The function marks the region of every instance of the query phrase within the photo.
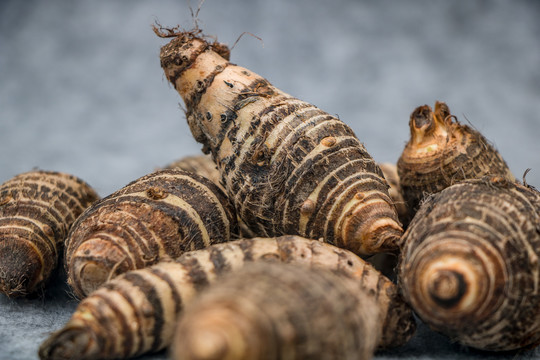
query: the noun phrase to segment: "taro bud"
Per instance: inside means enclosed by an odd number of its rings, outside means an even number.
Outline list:
[[[411,115],[409,123],[411,136],[402,153],[397,165],[403,196],[413,217],[424,196],[438,192],[451,185],[465,179],[475,179],[490,175],[501,176],[511,181],[515,180],[507,165],[499,153],[485,138],[481,133],[466,125],[460,124],[444,102],[436,101],[434,111],[427,105],[416,108]]]

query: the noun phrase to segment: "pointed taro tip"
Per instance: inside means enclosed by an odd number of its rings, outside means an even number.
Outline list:
[[[95,352],[95,348],[90,347],[94,342],[89,330],[84,327],[79,326],[73,327],[67,326],[64,328],[54,333],[47,339],[43,342],[38,351],[39,358],[42,360],[64,360],[73,359],[84,360],[97,359]]]
[[[355,228],[351,228],[352,230],[345,239],[345,247],[360,256],[369,255],[384,252],[394,252],[398,250],[399,246],[399,242],[403,233],[403,229],[396,220],[389,217],[381,217],[369,221],[365,221]]]
[[[379,345],[382,348],[395,348],[406,344],[414,335],[417,329],[417,323],[415,319],[414,314],[410,306],[405,301],[397,289],[396,290],[392,298],[392,302],[386,314],[383,327],[383,336]]]
[[[15,297],[24,296],[33,292],[42,278],[42,263],[43,259],[37,254],[35,249],[28,241],[17,238],[6,238],[0,244],[0,291],[10,297]]]

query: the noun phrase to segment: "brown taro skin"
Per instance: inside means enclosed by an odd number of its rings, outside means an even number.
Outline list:
[[[42,360],[74,358],[82,360],[128,358],[164,349],[171,344],[177,317],[182,313],[184,308],[209,286],[221,282],[220,277],[232,271],[238,271],[248,263],[259,261],[278,262],[301,265],[313,269],[328,269],[353,278],[360,288],[374,300],[381,315],[379,321],[383,331],[377,345],[381,349],[400,346],[406,343],[415,333],[416,325],[411,309],[404,301],[394,283],[379,273],[368,263],[351,252],[329,244],[296,236],[283,236],[275,238],[263,238],[245,239],[216,244],[204,249],[187,252],[174,261],[162,261],[152,266],[122,274],[106,283],[83,300],[65,326],[51,335],[40,347],[39,353]]]
[[[404,242],[399,270],[399,282],[404,296],[421,319],[432,328],[463,344],[483,350],[503,351],[535,346],[540,343],[540,268],[538,259],[540,255],[540,193],[531,187],[512,182],[502,177],[487,178],[463,181],[427,198],[404,234]]]
[[[221,177],[220,173],[210,155],[193,155],[185,156],[174,161],[165,166],[165,168],[172,169],[176,168],[203,176],[222,188],[223,192],[225,189],[220,185]]]
[[[80,216],[73,226],[66,241],[65,262],[69,283],[77,297],[83,298],[108,280],[124,272],[149,266],[163,259],[176,258],[186,251],[200,249],[215,243],[229,241],[238,232],[235,212],[227,197],[214,183],[204,177],[177,169],[164,169],[144,176],[132,182],[116,192],[95,203]]]
[[[68,231],[74,221],[88,206],[99,198],[98,194],[84,181],[70,174],[53,171],[36,170],[17,175],[0,185],[0,292],[10,297],[15,297],[33,294],[44,287],[58,263]]]
[[[397,243],[403,231],[394,206],[388,194],[388,186],[378,166],[349,126],[339,119],[306,102],[299,100],[271,85],[269,81],[247,69],[231,63],[221,55],[216,43],[209,43],[198,32],[157,33],[164,37],[172,37],[169,43],[161,48],[161,65],[167,78],[184,100],[188,125],[196,141],[203,143],[203,152],[210,153],[221,174],[221,181],[238,212],[239,216],[256,236],[267,237],[294,234],[313,239],[320,239],[362,255],[397,250]]]
[[[486,176],[501,176],[511,181],[515,180],[506,163],[495,147],[491,145],[481,133],[469,126],[459,123],[456,117],[450,113],[449,107],[444,102],[436,101],[434,109],[427,105],[420,106],[413,111],[410,117],[409,124],[411,136],[400,157],[397,165],[403,196],[409,209],[411,218],[418,209],[420,203],[425,196],[438,192],[451,185],[465,179],[477,179]]]
[[[218,186],[226,193],[225,189],[221,183],[221,175],[211,156],[202,154],[200,155],[196,155],[186,156],[176,160],[167,165],[166,168],[177,168],[203,176],[214,182]],[[256,234],[238,217],[239,237],[242,238],[251,238],[256,237]]]
[[[335,359],[366,360],[372,358],[381,335],[381,316],[376,303],[352,278],[321,269],[313,269],[291,264],[258,262],[247,265],[240,271],[229,273],[199,296],[196,302],[189,304],[180,318],[172,346],[172,359],[179,360],[242,359]]]
[[[396,208],[400,221],[404,224],[410,217],[409,213],[410,211],[403,197],[400,180],[397,168],[397,165],[389,162],[378,163],[378,164],[386,180],[389,185],[389,194]]]

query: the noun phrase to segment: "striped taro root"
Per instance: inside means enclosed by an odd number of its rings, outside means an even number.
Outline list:
[[[212,286],[194,302],[188,305],[179,322],[172,345],[172,360],[201,360],[224,359],[246,360],[299,359],[324,359],[367,360],[372,358],[378,344],[381,333],[382,316],[374,299],[352,278],[323,269],[313,269],[291,264],[267,263],[252,263],[241,270],[223,277],[222,281]]]
[[[0,186],[0,292],[12,297],[32,294],[43,287],[57,266],[69,228],[84,209],[99,198],[95,191],[86,183],[77,177],[64,173],[49,171],[32,171],[17,175]]]
[[[485,350],[502,351],[540,344],[540,267],[539,263],[540,247],[540,193],[533,189],[500,177],[489,178],[463,181],[427,198],[404,234],[404,244],[400,263],[399,278],[404,295],[420,318],[432,328],[466,345]]]
[[[475,179],[490,175],[501,176],[513,181],[515,180],[504,160],[495,148],[477,131],[468,126],[458,122],[444,102],[436,102],[434,111],[427,105],[416,108],[411,115],[409,124],[411,133],[410,139],[403,151],[397,165],[403,195],[413,217],[424,196],[438,192],[451,185],[465,179]]]
[[[276,238],[244,239],[221,244],[215,244],[206,249],[185,253],[173,262],[161,262],[145,269],[130,271],[111,280],[82,301],[68,323],[43,343],[40,349],[40,359],[96,359],[127,358],[162,349],[170,345],[178,316],[185,305],[190,303],[195,295],[210,284],[218,282],[217,278],[223,274],[243,267],[245,263],[261,260],[300,264],[313,268],[322,268],[336,271],[355,278],[355,282],[374,299],[381,314],[382,338],[378,339],[378,344],[381,349],[405,344],[415,332],[416,326],[410,308],[404,303],[395,285],[359,257],[350,252],[328,244],[295,236],[283,236]]]
[[[184,100],[187,110],[187,121],[195,139],[203,144],[203,151],[211,154],[222,176],[222,182],[244,223],[256,234],[263,237],[295,234],[314,239],[320,239],[362,255],[395,250],[402,231],[396,212],[388,193],[388,186],[379,168],[350,128],[345,123],[312,105],[291,96],[274,87],[264,78],[242,67],[234,65],[220,55],[225,46],[218,43],[209,43],[196,32],[162,33],[156,29],[156,33],[163,37],[175,37],[161,49],[161,64],[166,76]]]
[[[214,243],[229,241],[233,234],[237,233],[237,225],[234,210],[223,192],[211,181],[200,176],[177,169],[168,169],[155,172],[137,179],[118,191],[95,203],[80,216],[73,226],[66,241],[65,264],[68,275],[68,282],[78,297],[83,298],[106,281],[124,272],[145,267],[167,258],[176,258],[186,251],[204,248]]]

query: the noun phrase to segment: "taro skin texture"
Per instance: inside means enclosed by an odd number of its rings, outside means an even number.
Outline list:
[[[19,174],[0,185],[0,292],[10,297],[14,297],[32,294],[43,288],[57,266],[68,231],[75,220],[86,208],[99,198],[98,194],[84,181],[70,174],[52,171],[37,170]]]
[[[221,181],[242,220],[256,236],[269,237],[292,234],[325,241],[363,255],[397,250],[397,243],[403,232],[395,208],[388,194],[388,187],[380,169],[353,132],[345,123],[312,105],[288,95],[270,84],[267,80],[249,70],[231,63],[219,54],[227,47],[218,43],[209,43],[196,32],[159,33],[163,37],[172,37],[169,43],[161,48],[161,65],[167,78],[184,100],[188,124],[195,139],[202,144],[204,153],[210,153],[221,174]]]
[[[217,185],[221,187],[224,192],[226,190],[220,185],[221,176],[218,170],[216,165],[210,156],[200,154],[202,155],[196,155],[186,156],[176,160],[167,165],[165,168],[172,169],[180,169],[189,172],[197,174],[206,178],[210,180]]]
[[[399,270],[399,281],[404,296],[421,319],[433,329],[463,344],[483,350],[502,351],[538,345],[540,341],[540,268],[538,260],[540,253],[540,194],[533,188],[509,181],[501,177],[462,181],[427,198],[404,234],[404,242]]]
[[[124,358],[133,357],[163,349],[171,344],[177,317],[182,313],[185,306],[193,301],[200,292],[213,284],[220,282],[220,277],[232,271],[240,271],[245,264],[256,261],[282,262],[302,265],[311,268],[320,268],[338,272],[355,279],[359,286],[374,300],[381,315],[382,336],[378,341],[379,349],[404,345],[415,334],[416,326],[411,309],[404,301],[394,284],[361,258],[346,250],[324,243],[295,236],[283,236],[275,238],[242,239],[220,244],[215,244],[205,249],[187,252],[174,261],[163,261],[147,268],[130,271],[111,280],[83,300],[65,326],[50,336],[40,347],[40,357],[44,360],[75,358],[82,360]]]
[[[410,211],[403,197],[402,192],[400,181],[396,164],[386,162],[384,163],[380,163],[378,164],[385,178],[389,185],[389,194],[396,208],[400,220],[403,224],[407,218],[408,220],[410,216]]]
[[[210,155],[200,155],[194,155],[183,157],[172,162],[165,167],[168,168],[175,168],[180,169],[200,175],[205,177],[213,182],[225,192],[226,191],[221,184],[221,175]],[[249,229],[249,227],[239,218],[237,218],[239,230],[239,238],[251,238],[256,237],[255,233]]]
[[[241,270],[225,275],[221,282],[209,287],[197,300],[186,307],[177,327],[172,347],[172,359],[177,360],[199,360],[222,359],[252,360],[263,359],[320,359],[367,360],[373,357],[381,332],[381,316],[375,301],[353,278],[322,269],[313,269],[291,264],[258,262],[247,265]]]
[[[68,276],[68,282],[77,297],[83,298],[107,281],[116,276],[127,271],[146,267],[163,259],[176,258],[186,251],[200,249],[215,243],[230,241],[238,232],[235,212],[227,197],[218,186],[206,178],[177,169],[164,169],[144,176],[132,182],[121,189],[95,203],[82,214],[73,225],[66,242],[65,265]]]
[[[481,133],[469,126],[459,123],[444,102],[437,101],[433,110],[427,105],[420,106],[413,111],[410,117],[409,124],[411,136],[398,161],[397,166],[403,196],[410,212],[410,218],[404,221],[406,225],[418,209],[419,204],[425,196],[436,193],[453,184],[466,179],[477,179],[486,176],[501,176],[511,181],[515,180],[506,163],[495,147],[491,145]]]

